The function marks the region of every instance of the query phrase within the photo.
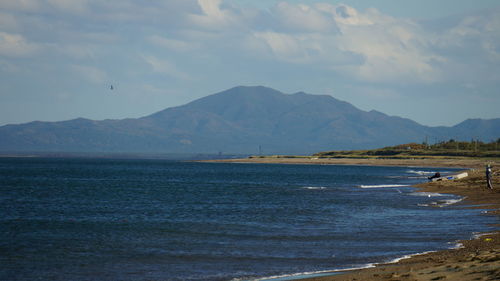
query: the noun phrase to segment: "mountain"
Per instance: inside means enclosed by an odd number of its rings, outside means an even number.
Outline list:
[[[485,120],[479,119],[470,119],[452,127],[430,127],[421,125],[409,119],[391,116],[375,111],[366,112],[358,109],[350,104],[327,95],[312,95],[301,92],[289,95],[266,87],[244,87],[240,86],[196,100],[183,106],[168,108],[159,112],[137,119],[110,120],[96,121],[82,118],[59,122],[34,122],[17,125],[7,125],[0,127],[0,152],[120,152],[143,153],[257,153],[260,146],[265,154],[307,154],[327,150],[374,148],[410,142],[423,142],[427,136],[429,141],[438,140],[478,138],[489,141],[500,137],[500,119]]]

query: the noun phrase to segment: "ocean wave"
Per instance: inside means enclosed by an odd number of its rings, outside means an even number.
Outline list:
[[[436,251],[427,251],[423,252],[405,255],[385,262],[373,263],[369,263],[365,265],[357,267],[339,269],[318,271],[314,272],[306,272],[265,277],[264,278],[246,279],[235,278],[230,281],[240,281],[244,280],[259,281],[286,281],[298,279],[318,277],[333,275],[345,272],[363,269],[372,268],[380,264],[392,264],[400,262],[402,260],[408,259],[417,256],[425,255],[431,253],[438,252]],[[462,243],[456,242],[451,242],[448,244],[454,244],[448,248],[451,249],[459,249],[464,247]],[[487,235],[488,233],[482,234]]]
[[[415,256],[418,256],[427,254],[432,253],[437,251],[427,251],[425,252],[413,254],[405,255],[401,257],[393,259],[387,262],[387,263],[391,264],[394,263],[398,263],[399,261],[411,258]]]
[[[371,188],[380,188],[397,187],[407,187],[411,185],[394,184],[383,184],[381,185],[359,185],[358,187],[366,189]]]
[[[476,232],[474,233],[473,234],[472,239],[478,239],[482,237],[487,235],[491,235],[495,233],[491,232],[483,233],[478,233]]]
[[[319,277],[333,275],[343,272],[375,267],[377,265],[373,263],[370,263],[363,266],[358,267],[338,269],[332,270],[328,270],[309,272],[305,272],[289,274],[279,275],[260,278],[249,279],[245,278],[243,279],[235,278],[230,281],[240,281],[244,280],[257,281],[280,281],[300,279],[307,278]]]
[[[412,170],[407,170],[406,173],[409,173],[421,175],[432,175],[436,173],[435,171],[428,171]]]
[[[301,188],[304,188],[302,189],[315,190],[323,190],[328,188],[326,187],[320,186],[314,187],[316,186],[306,186]]]
[[[439,193],[429,192],[411,192],[413,193],[409,193],[409,195],[414,196],[433,197],[437,197],[450,196],[448,195]]]
[[[427,207],[438,207],[440,208],[449,206],[460,202],[464,200],[466,198],[461,198],[457,199],[452,199],[440,200],[436,201],[426,204],[418,204],[418,206]]]
[[[391,264],[400,262],[402,260],[408,259],[417,256],[425,255],[427,254],[436,252],[438,251],[427,251],[419,253],[405,255],[401,257],[395,258],[387,262],[383,263],[384,264],[386,263]],[[458,249],[463,248],[463,244],[462,244],[458,242],[449,242],[450,245],[453,245],[448,248],[449,249]],[[382,264],[380,263],[376,263],[375,265]]]
[[[455,242],[449,242],[448,244],[452,245],[449,249],[455,250],[464,248],[465,246],[461,243],[457,241]]]

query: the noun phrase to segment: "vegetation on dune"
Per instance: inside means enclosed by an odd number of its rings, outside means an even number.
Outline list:
[[[500,157],[500,138],[495,141],[489,143],[473,140],[469,142],[461,141],[456,141],[452,139],[434,144],[421,143],[423,144],[414,143],[404,144],[377,149],[369,150],[337,151],[332,151],[320,152],[312,155],[316,157],[341,158],[406,158],[443,157],[447,157],[451,156],[456,157]]]

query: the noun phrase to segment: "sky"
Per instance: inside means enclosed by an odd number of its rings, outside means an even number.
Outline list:
[[[326,94],[348,102],[363,110],[377,110],[387,114],[411,119],[427,126],[451,126],[470,118],[500,118],[500,0],[418,0],[343,0],[296,0],[290,1],[268,0],[106,0],[0,0],[0,125],[40,121],[62,121],[81,117],[95,120],[133,118],[144,116],[240,85],[262,85],[287,93],[304,92],[312,94]]]

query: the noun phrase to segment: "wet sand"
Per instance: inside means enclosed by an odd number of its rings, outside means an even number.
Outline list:
[[[376,267],[346,272],[338,275],[303,279],[309,281],[362,281],[383,280],[397,281],[415,280],[419,281],[428,280],[452,280],[456,281],[475,280],[500,280],[500,230],[500,225],[496,225],[497,232],[483,235],[471,240],[460,241],[463,247],[456,249],[445,250],[411,257],[392,264],[381,264]],[[246,159],[217,160],[214,162],[255,163],[317,164],[371,165],[388,166],[462,167],[474,169],[468,171],[469,177],[458,180],[423,183],[416,186],[423,192],[433,192],[457,194],[467,198],[458,204],[477,206],[473,208],[487,209],[484,215],[500,216],[500,160],[468,159],[333,159],[297,158],[250,158]],[[493,190],[487,189],[486,184],[484,165],[488,163],[493,165]]]

